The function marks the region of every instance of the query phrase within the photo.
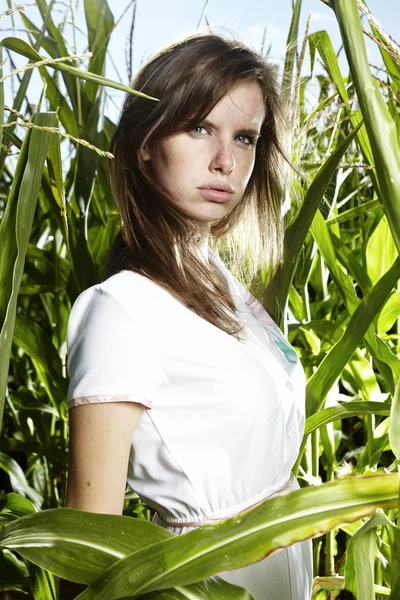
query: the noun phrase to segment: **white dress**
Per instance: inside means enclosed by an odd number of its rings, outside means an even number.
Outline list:
[[[80,404],[120,401],[138,402],[146,407],[134,433],[130,455],[127,481],[144,502],[157,511],[154,522],[178,534],[194,529],[200,522],[230,517],[287,486],[299,449],[303,433],[305,414],[305,375],[297,355],[263,307],[230,272],[216,254],[209,248],[209,258],[226,278],[240,318],[248,324],[240,337],[231,336],[202,318],[161,287],[144,276],[125,270],[86,290],[75,301],[69,318],[67,338],[68,355],[67,368],[70,378],[67,400],[69,408]],[[218,576],[229,582],[247,588],[257,600],[310,600],[312,584],[312,563],[311,540],[284,549],[260,561],[236,570],[219,572]],[[300,488],[295,478],[285,492]],[[197,523],[193,526],[174,526],[173,523]]]

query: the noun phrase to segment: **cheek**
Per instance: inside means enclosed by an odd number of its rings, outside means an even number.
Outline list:
[[[185,148],[184,150],[176,154],[173,161],[171,161],[170,170],[171,175],[177,181],[179,180],[183,186],[186,182],[190,182],[197,179],[204,170],[208,167],[207,157],[207,153],[200,148]]]
[[[170,151],[163,151],[158,154],[154,157],[153,164],[153,170],[158,179],[165,184],[172,180],[176,177],[176,173],[181,163],[181,161],[176,152]]]
[[[176,148],[176,147],[167,152],[163,158],[164,158],[165,169],[172,173],[177,171],[184,166],[189,164],[193,162],[193,158],[192,153],[180,147]]]
[[[245,159],[242,164],[241,173],[242,178],[244,185],[245,188],[252,174],[255,164],[255,157],[253,156]]]
[[[156,171],[155,175],[159,182],[163,184],[172,194],[179,194],[186,193],[186,187],[196,180],[196,173],[199,168],[199,157],[194,152],[184,151],[179,148],[173,148],[158,156],[158,160],[154,166]]]

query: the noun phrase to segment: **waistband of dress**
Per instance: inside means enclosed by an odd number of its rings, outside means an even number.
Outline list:
[[[177,527],[187,527],[200,526],[208,524],[214,524],[219,522],[230,518],[247,511],[259,505],[268,498],[278,495],[286,490],[293,483],[294,477],[292,472],[287,482],[280,488],[270,493],[255,503],[242,509],[236,513],[231,515],[220,518],[212,519],[206,519],[201,521],[183,522],[168,521],[162,517],[157,513],[158,517],[165,523],[170,526]]]

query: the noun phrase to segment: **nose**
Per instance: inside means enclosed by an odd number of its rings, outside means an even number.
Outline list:
[[[210,168],[209,166],[211,172],[218,172],[228,174],[232,172],[236,165],[236,163],[232,148],[232,144],[229,142],[218,141],[216,147],[214,150],[214,154],[210,163]]]

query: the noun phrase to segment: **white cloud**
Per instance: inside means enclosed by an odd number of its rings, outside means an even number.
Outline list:
[[[258,50],[260,47],[264,38],[265,24],[259,22],[253,26],[252,26],[247,29],[240,32],[240,36],[249,44]],[[280,39],[282,36],[282,30],[274,26],[267,26],[265,41],[265,48],[267,48],[270,44],[276,40]]]
[[[322,21],[331,22],[335,20],[334,16],[328,13],[314,12],[312,12],[312,21]]]

